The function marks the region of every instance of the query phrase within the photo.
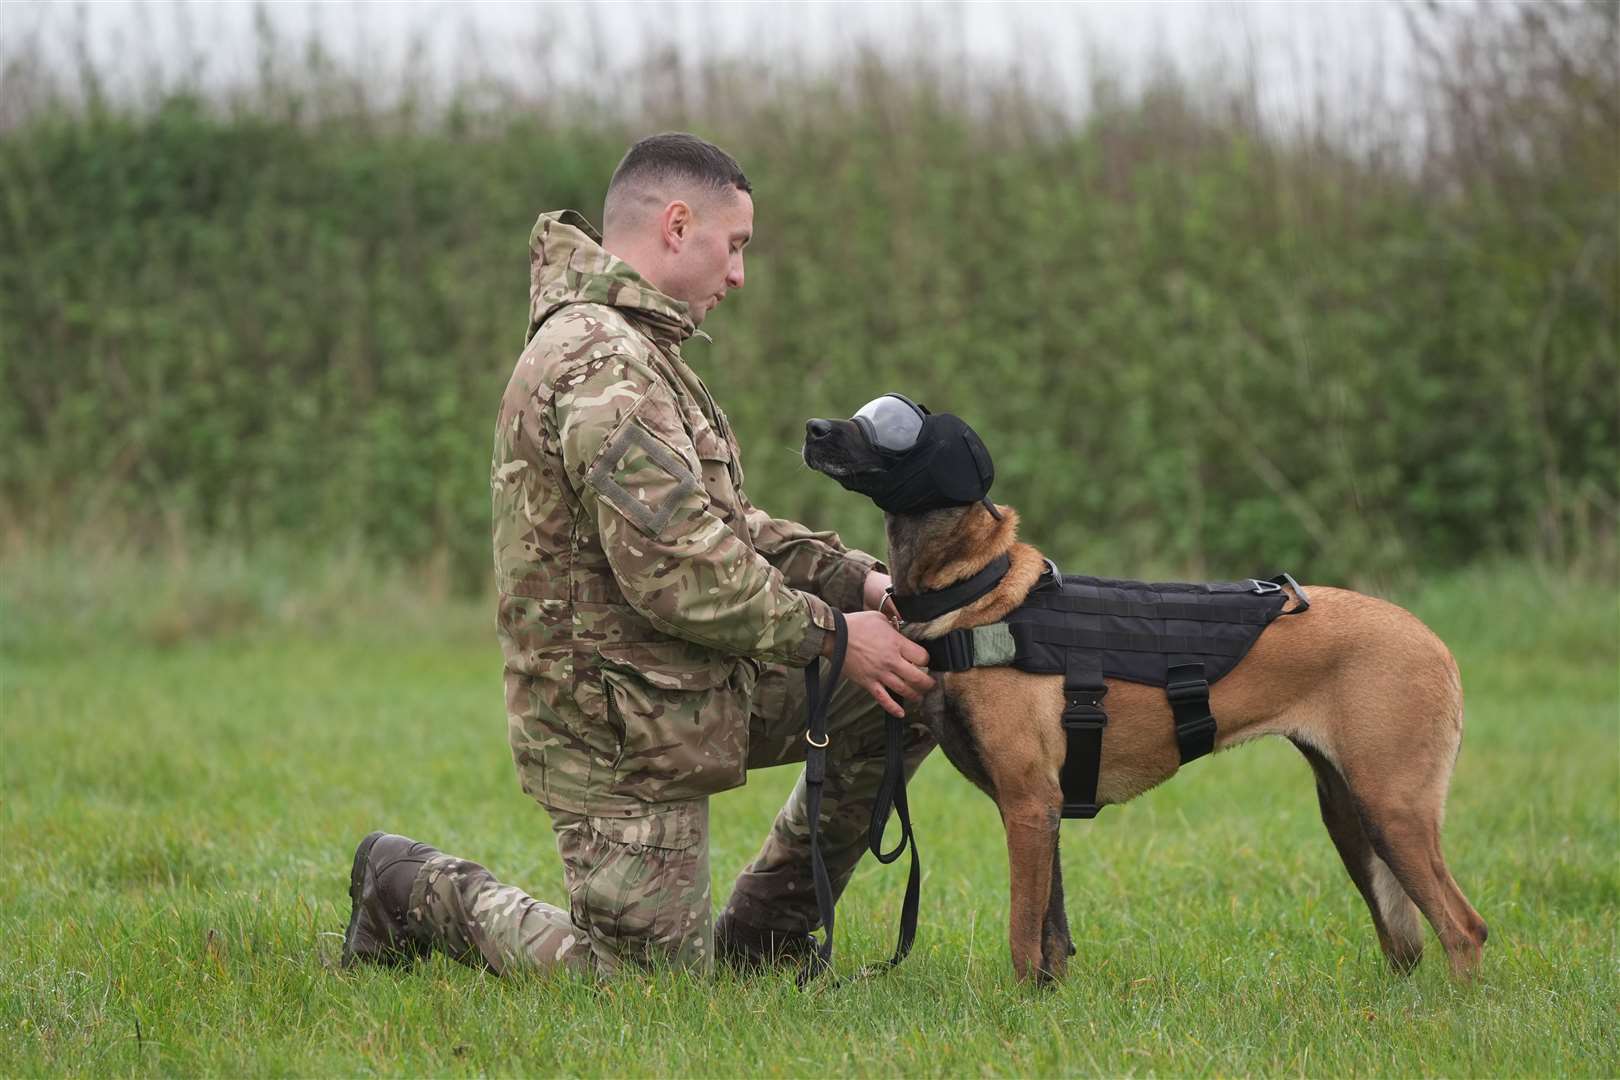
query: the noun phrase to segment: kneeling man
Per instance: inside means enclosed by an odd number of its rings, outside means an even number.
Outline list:
[[[529,334],[501,403],[492,466],[494,552],[510,743],[522,785],[549,813],[570,896],[566,910],[532,898],[479,865],[401,836],[373,832],[355,852],[343,961],[397,962],[438,950],[494,971],[567,968],[598,973],[654,962],[709,971],[715,954],[740,966],[806,954],[818,919],[812,885],[803,776],[717,920],[711,924],[707,797],[744,783],[745,770],[804,759],[802,668],[832,648],[833,607],[850,613],[844,677],[829,707],[831,747],[822,813],[823,849],[837,895],[862,853],[869,810],[883,768],[884,711],[903,716],[897,697],[916,697],[931,686],[924,649],[900,635],[877,609],[890,579],[872,556],[843,547],[837,536],[765,514],[745,495],[739,448],[725,413],[679,349],[729,291],[744,286],[743,253],[753,231],[752,188],[733,157],[693,135],[666,133],[632,146],[608,184],[601,237],[572,210],[541,215],[531,235]],[[906,769],[913,772],[934,743],[925,726],[906,727]]]

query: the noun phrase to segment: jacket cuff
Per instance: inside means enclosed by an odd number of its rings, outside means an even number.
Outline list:
[[[842,559],[825,575],[820,592],[821,597],[839,610],[845,612],[858,612],[864,609],[863,598],[864,583],[868,573],[874,570],[886,573],[880,561],[863,551],[851,549],[843,553]]]
[[[832,609],[824,600],[806,592],[805,596],[808,612],[808,624],[804,635],[788,661],[792,666],[806,667],[820,656],[826,639],[836,629]]]

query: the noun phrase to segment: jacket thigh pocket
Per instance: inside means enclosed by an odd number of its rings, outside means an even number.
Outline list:
[[[658,803],[696,798],[736,787],[744,781],[748,732],[748,701],[753,685],[752,666],[688,642],[673,639],[659,642],[617,643],[599,646],[603,691],[611,723],[622,733],[619,753],[613,769],[614,793]]]
[[[611,968],[620,962],[667,963],[677,966],[699,966],[707,963],[710,898],[707,847],[707,799],[698,799],[651,808],[647,814],[631,817],[586,817],[574,842],[583,873],[570,896],[572,921],[592,937],[597,956]]]

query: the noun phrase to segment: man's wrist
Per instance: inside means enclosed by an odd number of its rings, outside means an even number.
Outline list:
[[[881,610],[887,591],[891,584],[891,579],[889,575],[876,570],[872,570],[867,573],[863,583],[863,610]]]

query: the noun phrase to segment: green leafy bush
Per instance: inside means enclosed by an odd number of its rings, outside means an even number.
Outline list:
[[[877,512],[801,467],[795,450],[807,415],[842,415],[889,388],[968,417],[997,455],[996,495],[1021,509],[1026,535],[1078,570],[1236,575],[1285,567],[1316,580],[1362,578],[1510,552],[1612,568],[1620,482],[1620,352],[1617,348],[1616,7],[1597,5],[1503,9],[1451,34],[1430,56],[1420,145],[1370,115],[1353,151],[1330,131],[1282,134],[1257,122],[1247,93],[1164,75],[1134,95],[1100,84],[1084,117],[1055,112],[1025,83],[979,86],[969,95],[924,62],[857,57],[832,76],[654,72],[679,92],[543,105],[473,87],[446,109],[374,102],[316,59],[225,101],[172,91],[149,107],[106,100],[93,77],[74,105],[45,94],[0,136],[0,514],[36,539],[102,533],[155,542],[179,528],[243,542],[360,543],[380,560],[448,559],[463,583],[483,582],[487,564],[487,456],[497,397],[523,342],[527,231],[538,211],[572,205],[596,217],[603,185],[624,145],[648,129],[690,127],[732,149],[757,185],[758,227],[747,283],[687,354],[736,421],[755,501],[881,549]]]

